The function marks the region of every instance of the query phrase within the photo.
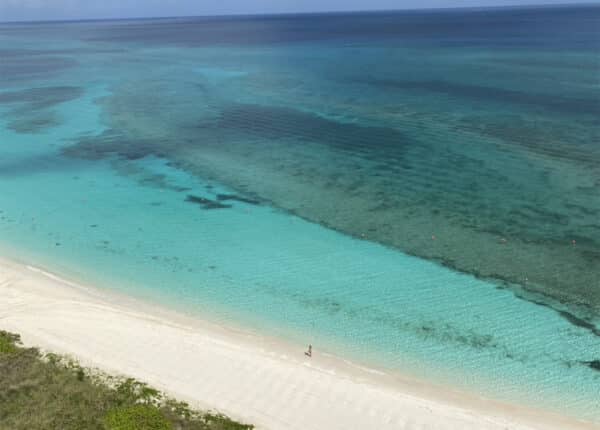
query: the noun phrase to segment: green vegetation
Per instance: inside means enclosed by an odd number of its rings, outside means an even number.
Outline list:
[[[0,354],[11,354],[16,352],[17,348],[16,344],[19,340],[19,336],[9,333],[0,330]]]
[[[75,430],[251,430],[254,426],[237,423],[222,415],[194,411],[185,403],[165,397],[158,391],[139,381],[95,374],[73,362],[53,354],[42,354],[37,349],[21,347],[19,335],[0,331],[0,430],[46,430],[50,429]]]
[[[115,409],[109,412],[105,421],[107,428],[114,430],[134,430],[140,428],[151,430],[169,430],[173,429],[173,425],[166,418],[157,408],[145,405],[134,405],[126,407]]]

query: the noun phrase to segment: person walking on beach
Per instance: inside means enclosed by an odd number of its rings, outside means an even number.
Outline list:
[[[313,345],[309,344],[308,349],[305,353],[306,356],[311,357],[312,357],[312,346]]]

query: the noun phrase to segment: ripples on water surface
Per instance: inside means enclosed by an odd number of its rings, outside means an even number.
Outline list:
[[[523,398],[535,404],[549,404],[596,420],[600,409],[600,182],[600,7],[569,8],[157,20],[0,25],[0,231],[2,243],[16,253],[75,275],[122,287],[147,298],[168,298],[194,312],[205,312],[303,342],[307,332],[336,352],[441,381],[459,382],[501,398]]]

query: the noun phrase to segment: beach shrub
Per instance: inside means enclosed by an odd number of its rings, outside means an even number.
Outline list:
[[[144,383],[143,383],[132,378],[128,378],[117,383],[115,390],[116,392],[116,399],[121,405],[129,402],[159,405],[162,400],[162,396],[160,392]]]
[[[108,413],[105,420],[107,430],[169,430],[174,429],[172,425],[164,416],[158,408],[154,406],[144,405],[140,404],[116,409]]]
[[[20,336],[15,334],[9,333],[5,331],[0,331],[0,354],[6,354],[15,353],[17,350],[17,346],[20,342]]]
[[[209,414],[204,414],[203,421],[207,424],[208,428],[216,430],[250,430],[255,427],[243,424],[233,421],[229,418],[221,414]]]

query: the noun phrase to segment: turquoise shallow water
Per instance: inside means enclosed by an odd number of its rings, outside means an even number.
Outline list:
[[[460,387],[488,396],[542,406],[587,419],[600,420],[600,331],[598,320],[600,290],[598,72],[597,8],[492,12],[380,14],[0,25],[0,246],[23,259],[82,280],[178,308],[194,314],[317,347],[365,363]]]

